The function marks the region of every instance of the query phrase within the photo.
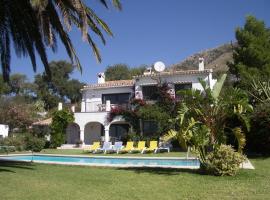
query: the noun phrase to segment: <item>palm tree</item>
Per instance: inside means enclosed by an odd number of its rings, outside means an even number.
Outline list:
[[[89,43],[99,63],[101,59],[99,51],[89,32],[89,29],[100,38],[104,45],[105,43],[105,39],[102,30],[111,36],[113,35],[110,29],[105,22],[96,15],[94,11],[81,0],[0,0],[0,54],[3,77],[5,81],[9,81],[10,67],[10,63],[11,57],[10,52],[11,44],[13,44],[17,56],[29,56],[31,60],[34,72],[36,69],[36,58],[35,53],[37,52],[45,68],[46,73],[50,76],[50,71],[47,57],[46,48],[50,48],[54,53],[57,49],[57,38],[59,37],[65,48],[73,64],[77,66],[81,71],[81,65],[69,36],[68,32],[74,26],[79,28],[82,34],[82,38]],[[113,5],[118,9],[121,9],[121,5],[119,0],[112,0]],[[107,8],[108,8],[108,0],[100,0],[99,2]]]
[[[226,143],[226,138],[227,134],[233,134],[237,140],[238,144],[238,151],[241,152],[245,144],[245,136],[243,131],[249,131],[249,121],[246,115],[247,112],[252,110],[251,106],[248,102],[248,95],[241,90],[236,88],[227,89],[221,96],[221,90],[227,75],[223,75],[219,81],[218,80],[212,91],[204,81],[200,81],[204,91],[196,90],[188,90],[181,93],[183,98],[176,121],[179,128],[178,130],[171,130],[162,138],[167,141],[173,138],[177,139],[183,148],[191,147],[199,156],[201,163],[205,163],[207,154],[212,151],[215,147]]]

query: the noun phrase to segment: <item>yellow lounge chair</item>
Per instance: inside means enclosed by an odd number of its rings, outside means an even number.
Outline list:
[[[134,147],[133,148],[134,142],[130,141],[128,141],[126,145],[123,149],[119,150],[119,152],[127,152],[131,151]]]
[[[100,150],[100,142],[93,142],[93,143],[90,148],[86,149],[83,150],[86,151],[95,153],[99,148]]]
[[[155,154],[157,152],[158,146],[158,142],[156,141],[150,141],[150,143],[149,148],[145,148],[142,152],[143,153],[146,151],[153,151]]]
[[[137,148],[134,148],[130,151],[133,152],[140,151],[142,154],[145,149],[146,148],[145,145],[146,142],[144,141],[139,141],[138,146]]]

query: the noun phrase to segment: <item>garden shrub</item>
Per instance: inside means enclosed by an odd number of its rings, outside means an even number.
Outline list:
[[[246,135],[247,139],[247,146],[246,144],[247,151],[252,152],[259,153],[265,155],[270,155],[270,103],[268,102],[269,103],[264,103],[259,105],[255,107],[254,112],[251,117],[251,128],[250,132]]]
[[[25,149],[28,150],[35,152],[39,152],[44,148],[45,144],[45,140],[41,138],[36,137],[31,135],[27,135],[25,139]]]
[[[14,146],[16,150],[17,151],[21,151],[25,150],[25,141],[24,134],[18,134],[20,133],[16,134],[16,136],[11,136],[3,138],[0,143],[3,146]]]
[[[235,176],[238,171],[240,167],[241,163],[243,163],[246,158],[245,157],[245,156],[240,153],[236,152],[235,151],[230,145],[220,145],[220,146],[216,148],[211,152],[207,155],[205,164],[202,168],[206,173],[219,176]]]
[[[0,153],[4,153],[15,152],[16,151],[16,147],[14,146],[4,146],[0,147]]]

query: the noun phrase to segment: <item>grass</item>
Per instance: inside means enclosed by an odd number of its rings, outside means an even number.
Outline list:
[[[43,200],[48,199],[52,200],[71,199],[119,200],[160,199],[172,200],[179,199],[268,199],[270,195],[270,158],[263,159],[259,158],[250,160],[256,166],[256,170],[241,170],[239,174],[235,177],[217,177],[198,174],[196,170],[185,170],[151,169],[147,168],[139,169],[132,168],[130,169],[91,167],[75,166],[70,166],[23,163],[14,163],[4,162],[0,163],[0,189],[1,199],[5,200],[20,199],[26,199],[30,200],[35,199]]]

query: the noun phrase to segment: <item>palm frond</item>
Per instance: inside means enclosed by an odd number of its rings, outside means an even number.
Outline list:
[[[212,95],[214,99],[217,99],[219,96],[222,88],[227,76],[227,74],[223,74],[221,77],[215,84],[212,91]]]
[[[167,142],[173,139],[177,139],[177,131],[173,130],[169,130],[162,138],[162,140],[163,140]]]
[[[57,50],[57,35],[61,40],[72,63],[78,67],[81,72],[81,65],[68,33],[74,25],[79,28],[82,35],[83,40],[87,41],[92,49],[96,58],[100,63],[101,57],[98,48],[88,31],[91,30],[100,38],[105,45],[105,38],[102,31],[106,32],[109,36],[113,35],[111,30],[105,22],[97,16],[93,10],[85,4],[85,1],[79,0],[30,0],[26,1],[18,0],[0,0],[0,22],[1,64],[4,80],[7,81],[10,73],[10,43],[14,45],[15,52],[17,56],[29,56],[31,60],[34,72],[36,69],[36,59],[35,51],[40,58],[48,75],[50,75],[50,71],[47,58],[47,46],[54,52]],[[111,0],[113,6],[120,10],[121,8],[120,0]],[[98,1],[106,7],[108,7],[107,1],[105,0]]]
[[[232,130],[238,142],[238,152],[241,152],[242,154],[242,151],[246,143],[246,141],[245,134],[243,133],[241,128],[239,127],[237,127],[233,129]]]

